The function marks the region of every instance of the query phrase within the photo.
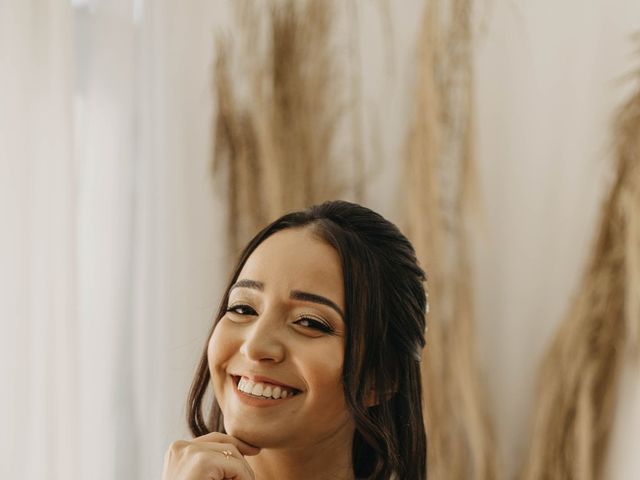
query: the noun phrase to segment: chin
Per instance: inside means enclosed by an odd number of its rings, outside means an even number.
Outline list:
[[[257,427],[244,424],[246,422],[230,422],[225,419],[224,425],[226,433],[258,448],[277,448],[282,446],[282,440],[280,436],[275,437],[272,432]]]

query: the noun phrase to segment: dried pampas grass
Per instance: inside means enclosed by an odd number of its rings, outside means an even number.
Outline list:
[[[333,172],[337,130],[340,126],[346,110],[341,100],[336,62],[332,61],[332,39],[333,1],[318,1],[273,0],[266,3],[236,2],[238,26],[234,33],[241,41],[237,62],[231,62],[232,44],[223,40],[218,41],[215,74],[215,95],[218,105],[214,136],[214,175],[227,179],[229,241],[233,252],[237,252],[259,228],[283,213],[342,195],[346,187]],[[243,102],[239,84],[246,83],[248,92]],[[235,63],[240,63],[240,73],[233,70]],[[260,15],[265,7],[268,15]]]
[[[468,246],[466,230],[473,193],[473,123],[471,36],[471,5],[469,0],[454,0],[447,9],[440,10],[440,1],[428,1],[422,27],[419,48],[419,84],[417,89],[415,118],[407,143],[406,171],[406,229],[429,276],[430,309],[423,371],[428,439],[428,472],[431,479],[492,479],[496,477],[495,441],[485,404],[484,394],[476,361]]]
[[[532,443],[522,480],[564,479],[593,480],[602,478],[617,398],[617,386],[626,353],[633,351],[637,357],[640,343],[640,81],[638,89],[620,111],[614,126],[614,142],[616,154],[615,179],[603,207],[595,247],[577,295],[544,360],[540,372],[539,391],[534,418]]]

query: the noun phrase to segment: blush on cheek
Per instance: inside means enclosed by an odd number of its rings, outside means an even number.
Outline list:
[[[210,366],[211,365],[214,355],[215,339],[216,331],[214,330],[211,335],[208,342],[207,351],[207,355]]]
[[[213,379],[215,360],[215,341],[214,343],[215,330],[209,340],[207,348],[207,359],[211,376]]]
[[[342,382],[342,376],[343,360],[342,356],[333,351],[329,352],[316,352],[313,356],[308,358],[306,371],[307,381],[313,386],[316,392],[322,392],[323,401],[334,404],[344,400],[344,392]]]
[[[225,327],[221,319],[213,331],[208,342],[207,353],[209,364],[211,366],[219,364],[221,359],[227,354],[226,350],[228,350],[230,342],[227,334],[225,334]]]
[[[220,325],[218,325],[212,334],[209,340],[207,350],[207,359],[211,381],[216,398],[220,398],[221,395],[222,381],[224,381],[224,369],[225,361],[224,342],[220,342]]]

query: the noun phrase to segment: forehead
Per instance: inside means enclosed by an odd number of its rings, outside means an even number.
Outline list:
[[[287,294],[291,290],[301,290],[328,297],[344,309],[344,292],[342,268],[339,255],[335,249],[313,233],[310,228],[291,228],[280,231],[270,236],[257,247],[249,257],[239,275],[237,280],[248,279],[264,283],[265,291],[278,290]]]

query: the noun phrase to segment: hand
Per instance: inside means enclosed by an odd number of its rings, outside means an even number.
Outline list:
[[[162,480],[222,480],[226,479],[241,480],[255,480],[255,476],[244,456],[258,454],[261,450],[229,435],[217,432],[214,432],[198,437],[191,441],[175,441],[169,447],[165,455],[163,476]]]

